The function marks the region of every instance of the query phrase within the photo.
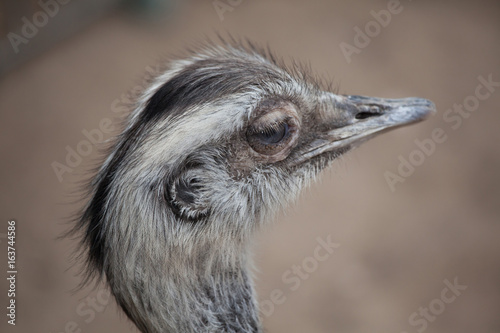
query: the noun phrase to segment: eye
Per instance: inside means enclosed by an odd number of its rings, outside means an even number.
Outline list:
[[[259,161],[267,163],[272,163],[286,159],[293,147],[297,144],[300,130],[300,121],[299,114],[295,105],[288,101],[277,99],[269,99],[260,103],[253,112],[245,132],[244,137],[253,152],[258,154],[253,156]]]
[[[273,119],[273,122],[269,122],[270,119],[261,119],[249,126],[246,135],[246,139],[253,150],[262,155],[274,155],[282,151],[289,146],[290,141],[294,135],[296,128],[294,121],[289,116],[278,120]]]
[[[281,122],[283,123],[276,124],[270,127],[264,129],[258,132],[253,135],[255,139],[259,140],[263,144],[268,145],[272,145],[277,144],[284,139],[289,135],[289,125],[285,122]]]

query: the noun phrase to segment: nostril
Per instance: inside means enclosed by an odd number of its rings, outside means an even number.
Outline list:
[[[379,113],[364,112],[360,112],[356,114],[355,118],[358,119],[364,119],[375,116],[379,115]]]
[[[363,105],[358,107],[359,112],[356,114],[355,118],[358,119],[364,119],[375,116],[378,116],[384,113],[385,108],[382,106],[374,104],[366,104],[368,105]]]

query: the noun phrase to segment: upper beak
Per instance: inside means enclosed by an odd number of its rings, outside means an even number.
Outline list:
[[[347,95],[337,95],[329,94],[328,100],[322,109],[322,128],[327,128],[322,133],[318,133],[316,138],[309,146],[299,159],[303,161],[328,151],[347,149],[356,146],[377,135],[392,129],[422,121],[437,110],[431,101],[420,98],[387,99],[370,97]]]

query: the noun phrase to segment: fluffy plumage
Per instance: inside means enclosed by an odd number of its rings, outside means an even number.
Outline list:
[[[232,43],[204,47],[182,60],[174,61],[168,69],[152,81],[150,86],[139,96],[125,128],[111,148],[110,152],[91,184],[90,199],[75,229],[82,234],[82,247],[89,278],[104,277],[117,301],[128,316],[142,332],[261,332],[261,328],[250,269],[252,265],[249,249],[253,233],[280,209],[297,197],[301,190],[338,156],[350,149],[357,143],[344,133],[364,129],[371,137],[375,131],[372,122],[355,118],[363,109],[364,119],[377,116],[382,107],[374,101],[372,109],[360,108],[355,96],[344,96],[321,90],[321,85],[299,66],[285,67],[269,52],[258,50],[252,44]]]

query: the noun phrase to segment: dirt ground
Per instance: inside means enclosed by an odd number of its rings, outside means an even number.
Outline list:
[[[161,54],[177,54],[188,44],[218,31],[246,37],[263,44],[268,43],[277,54],[310,63],[315,72],[334,81],[342,93],[389,97],[421,96],[436,102],[438,113],[426,122],[382,135],[346,156],[298,201],[297,205],[259,236],[255,249],[257,285],[260,301],[265,310],[264,323],[267,332],[381,332],[406,333],[420,332],[489,333],[500,332],[500,109],[500,4],[496,1],[440,1],[402,0],[385,26],[376,23],[374,14],[388,9],[388,1],[277,1],[244,0],[219,16],[211,1],[187,1],[165,20],[147,23],[124,12],[115,12],[0,79],[1,200],[0,267],[6,277],[7,220],[16,219],[17,231],[16,327],[11,326],[2,312],[0,332],[138,332],[101,288],[70,293],[79,282],[78,267],[72,267],[68,258],[76,242],[56,239],[67,228],[66,221],[82,205],[73,193],[98,156],[96,147],[59,180],[52,167],[54,161],[65,163],[68,148],[75,149],[86,139],[82,131],[98,129],[104,119],[116,119],[113,108],[122,105],[124,95],[137,84]],[[313,259],[319,240],[329,238],[340,245],[323,261]],[[8,280],[0,279],[1,310],[6,313]],[[356,39],[357,30],[370,28],[370,41]],[[273,290],[281,290],[280,304],[271,301]],[[307,270],[299,277],[291,271],[294,265]],[[431,141],[436,130],[441,132],[441,142]],[[404,168],[402,159],[419,165]],[[418,144],[427,143],[427,155]],[[341,46],[353,52],[346,57]],[[294,284],[283,277],[294,275]]]

